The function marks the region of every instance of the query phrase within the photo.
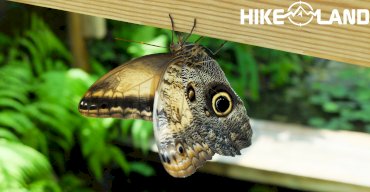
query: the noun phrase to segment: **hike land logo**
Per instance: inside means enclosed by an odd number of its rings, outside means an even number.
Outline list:
[[[244,9],[241,9],[240,16],[240,23],[243,24],[248,23],[251,25],[265,25],[263,24],[272,25],[284,25],[286,17],[293,24],[299,26],[304,26],[316,19],[316,22],[320,25],[329,25],[333,24],[346,25],[348,24],[353,25],[368,25],[370,18],[369,9],[344,9],[340,12],[338,9],[334,9],[331,11],[329,19],[323,19],[321,15],[321,9],[314,10],[312,6],[305,2],[299,1],[291,4],[286,12],[284,9],[248,9],[247,13]],[[272,15],[272,20],[270,19]]]

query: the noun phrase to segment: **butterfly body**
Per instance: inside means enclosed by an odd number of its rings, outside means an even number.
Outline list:
[[[116,68],[97,81],[87,92],[80,103],[79,110],[83,115],[97,117],[109,117],[153,120],[155,137],[161,162],[168,173],[175,177],[186,177],[192,174],[216,153],[228,156],[240,155],[240,150],[247,147],[251,144],[252,131],[244,104],[231,87],[219,65],[211,56],[207,49],[198,44],[182,43],[171,45],[171,53],[145,56],[131,61]]]

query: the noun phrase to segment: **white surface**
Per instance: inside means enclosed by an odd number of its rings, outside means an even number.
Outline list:
[[[333,181],[370,187],[370,135],[366,134],[344,131],[335,131],[311,129],[296,125],[291,125],[253,120],[252,127],[254,131],[252,146],[242,151],[242,155],[237,157],[227,157],[216,155],[213,159],[213,161],[226,164],[252,168],[306,177]]]

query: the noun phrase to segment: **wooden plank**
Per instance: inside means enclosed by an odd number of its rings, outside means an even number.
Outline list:
[[[212,174],[218,175],[235,179],[240,180],[252,181],[260,183],[279,186],[289,188],[300,190],[314,191],[323,192],[321,191],[330,192],[348,192],[352,191],[361,192],[369,192],[370,188],[368,187],[346,183],[306,177],[284,173],[282,173],[249,167],[237,166],[231,166],[222,162],[215,161],[207,164],[204,168],[200,169],[200,171]]]
[[[92,1],[80,0],[67,1],[65,0],[11,0],[13,1],[62,10],[91,15],[117,20],[169,29],[171,28],[168,14],[171,13],[175,20],[176,30],[184,32],[189,32],[193,22],[193,18],[197,18],[198,23],[194,33],[196,34],[248,44],[287,51],[302,54],[345,62],[359,65],[370,66],[370,25],[318,25],[315,21],[309,24],[301,27],[294,25],[287,21],[284,25],[240,25],[240,15],[241,9],[274,9],[279,8],[287,10],[290,5],[296,1],[291,0],[281,1],[275,0],[271,1],[265,0],[256,1],[250,0],[219,1],[209,0],[198,1],[192,0],[177,1],[155,0],[140,1],[128,0],[96,0]],[[343,0],[333,1],[322,1],[306,0],[314,9],[322,9],[322,20],[329,20],[332,9],[337,9],[341,11],[344,9],[370,9],[370,0],[354,0],[349,3]]]
[[[226,157],[217,155],[212,159],[213,163],[208,163],[201,171],[230,177],[243,180],[247,180],[283,186],[291,188],[316,191],[370,191],[370,135],[366,134],[346,131],[339,131],[319,130],[312,128],[307,128],[300,126],[264,121],[253,120],[252,125],[254,132],[252,146],[242,151],[242,156],[234,157]]]
[[[90,66],[88,63],[88,55],[86,47],[86,44],[83,35],[83,26],[82,17],[84,16],[76,13],[68,13],[67,17],[68,29],[68,33],[70,42],[70,46],[73,57],[72,66],[80,68],[86,71],[90,71]]]

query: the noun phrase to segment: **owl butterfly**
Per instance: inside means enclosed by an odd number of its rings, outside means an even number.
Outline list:
[[[216,153],[227,156],[240,155],[240,150],[251,145],[252,132],[246,110],[242,101],[231,87],[219,65],[211,56],[213,56],[209,50],[197,43],[185,43],[195,27],[196,19],[190,34],[182,40],[178,36],[178,43],[173,43],[173,33],[170,53],[149,55],[135,59],[116,68],[105,75],[92,85],[80,102],[79,110],[83,115],[93,117],[111,117],[116,118],[153,120],[155,137],[161,162],[168,173],[174,177],[186,177],[192,174]],[[172,32],[174,33],[174,25],[171,15]]]

